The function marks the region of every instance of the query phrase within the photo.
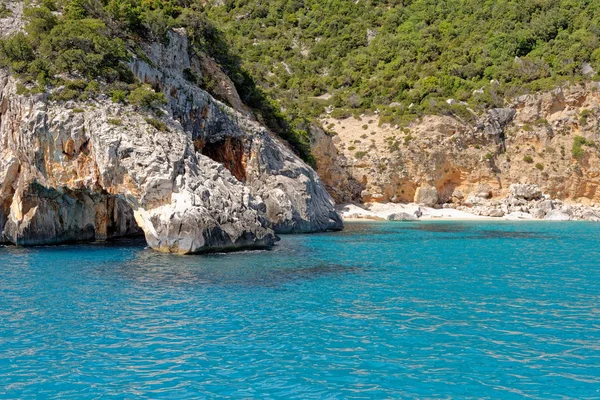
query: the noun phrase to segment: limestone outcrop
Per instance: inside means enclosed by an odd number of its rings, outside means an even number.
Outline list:
[[[597,132],[600,121],[600,85],[596,82],[563,86],[551,91],[527,95],[506,101],[506,107],[476,113],[463,105],[462,111],[453,115],[426,115],[405,126],[384,123],[377,114],[337,119],[325,116],[321,122],[327,131],[326,135],[313,135],[313,153],[319,155],[318,170],[334,198],[341,203],[410,203],[415,201],[423,204],[423,193],[434,187],[439,194],[435,205],[427,199],[428,205],[441,207],[445,204],[467,208],[484,207],[491,201],[499,201],[511,195],[527,202],[540,200],[543,192],[553,199],[575,207],[579,204],[590,206],[600,203],[600,137]],[[533,192],[527,184],[535,185],[537,191]]]
[[[17,95],[17,81],[5,71],[0,71],[0,227],[4,241],[20,245],[33,245],[92,240],[102,240],[143,232],[149,245],[160,251],[184,254],[220,250],[269,247],[278,239],[276,233],[317,232],[342,229],[343,224],[317,174],[291,151],[286,144],[254,120],[245,109],[236,110],[218,101],[184,77],[184,70],[189,69],[200,75],[206,68],[196,56],[190,56],[185,31],[171,31],[168,44],[150,43],[143,46],[145,58],[132,58],[131,69],[139,79],[163,91],[169,103],[155,114],[112,102],[104,96],[84,102],[54,102],[47,94]],[[232,99],[238,94],[229,92]]]

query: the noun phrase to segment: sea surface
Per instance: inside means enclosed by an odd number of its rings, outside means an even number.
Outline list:
[[[352,223],[343,233],[285,236],[273,250],[183,257],[154,253],[138,240],[101,244],[23,249],[11,247],[0,248],[0,398],[58,398],[62,399],[113,398],[363,398],[600,398],[600,224],[532,222],[423,222],[415,223]]]

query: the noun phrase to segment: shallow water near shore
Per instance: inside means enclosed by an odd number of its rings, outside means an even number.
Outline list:
[[[154,253],[138,240],[101,244],[23,249],[8,247],[0,249],[0,398],[89,398],[108,396],[131,398],[193,398],[214,397],[275,398],[522,397],[600,398],[600,224],[585,223],[493,222],[442,222],[404,223],[351,223],[343,233],[285,236],[273,250],[183,257]]]

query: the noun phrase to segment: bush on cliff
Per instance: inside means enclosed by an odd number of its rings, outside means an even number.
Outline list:
[[[184,27],[187,31],[194,51],[207,53],[218,60],[237,88],[243,101],[256,111],[258,119],[262,121],[272,130],[288,141],[301,157],[313,164],[307,133],[308,122],[304,117],[294,118],[299,114],[292,111],[290,119],[281,112],[279,104],[270,99],[242,67],[240,59],[230,53],[228,45],[219,31],[208,21],[204,12],[204,3],[197,0],[73,0],[43,0],[35,5],[26,6],[24,13],[26,22],[25,31],[0,40],[0,66],[9,68],[27,83],[38,85],[34,88],[24,89],[20,93],[42,92],[55,87],[52,98],[56,100],[87,99],[94,94],[106,93],[115,102],[129,102],[142,108],[155,108],[164,101],[164,96],[136,83],[127,63],[131,56],[145,57],[139,46],[140,41],[166,41],[166,32],[172,27]],[[94,91],[86,90],[80,94],[69,81],[82,79],[96,82],[98,87]],[[202,85],[211,80],[204,76],[197,84]],[[210,92],[213,88],[205,84],[204,89]]]
[[[505,99],[527,92],[552,88],[564,81],[588,79],[581,68],[587,63],[600,72],[600,2],[591,0],[500,0],[484,2],[473,0],[378,0],[356,1],[334,0],[269,0],[263,1],[227,0],[207,6],[207,17],[223,30],[228,44],[241,58],[242,64],[266,91],[286,109],[296,106],[304,117],[318,116],[329,105],[353,113],[379,109],[388,121],[404,122],[404,115],[415,117],[424,113],[446,113],[454,111],[443,106],[448,98],[468,102],[471,107],[484,108],[503,105]],[[330,100],[319,100],[321,107],[315,107],[313,96],[332,94]]]

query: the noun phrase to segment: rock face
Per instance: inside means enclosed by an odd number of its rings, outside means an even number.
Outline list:
[[[456,207],[465,205],[474,207],[492,198],[501,199],[510,194],[510,185],[534,184],[551,198],[574,204],[600,203],[600,137],[597,132],[600,116],[600,83],[590,82],[585,84],[569,85],[547,92],[522,96],[512,100],[504,107],[477,114],[465,108],[460,116],[426,115],[404,127],[386,123],[377,115],[362,115],[339,120],[329,117],[322,119],[322,126],[327,127],[329,135],[313,142],[313,153],[330,159],[318,161],[318,169],[327,187],[338,202],[378,202],[409,203],[414,201],[417,190],[425,183],[435,187],[439,193],[438,204],[451,203]],[[572,151],[578,135],[586,140],[578,153]],[[481,187],[486,187],[488,194],[481,197]],[[354,197],[349,199],[343,196],[351,192]],[[536,198],[537,193],[526,198]]]
[[[414,202],[418,204],[428,206],[432,206],[438,203],[439,195],[437,189],[434,187],[424,186],[420,186],[416,191],[414,199]]]
[[[276,233],[312,232],[342,229],[341,219],[335,211],[333,202],[315,172],[298,158],[285,144],[248,116],[246,110],[236,111],[219,102],[184,78],[183,69],[190,68],[201,75],[200,61],[190,56],[185,32],[169,32],[169,44],[147,44],[143,49],[152,65],[140,59],[132,60],[131,69],[140,79],[162,89],[169,99],[161,115],[153,115],[101,98],[84,102],[54,103],[45,95],[24,96],[15,94],[17,82],[4,71],[0,71],[0,226],[4,241],[21,245],[51,244],[87,240],[101,240],[143,232],[149,245],[160,251],[184,254],[218,250],[269,247],[277,240]]]
[[[510,194],[516,198],[520,199],[531,200],[539,199],[542,197],[542,193],[538,186],[530,184],[512,184],[509,188]]]

